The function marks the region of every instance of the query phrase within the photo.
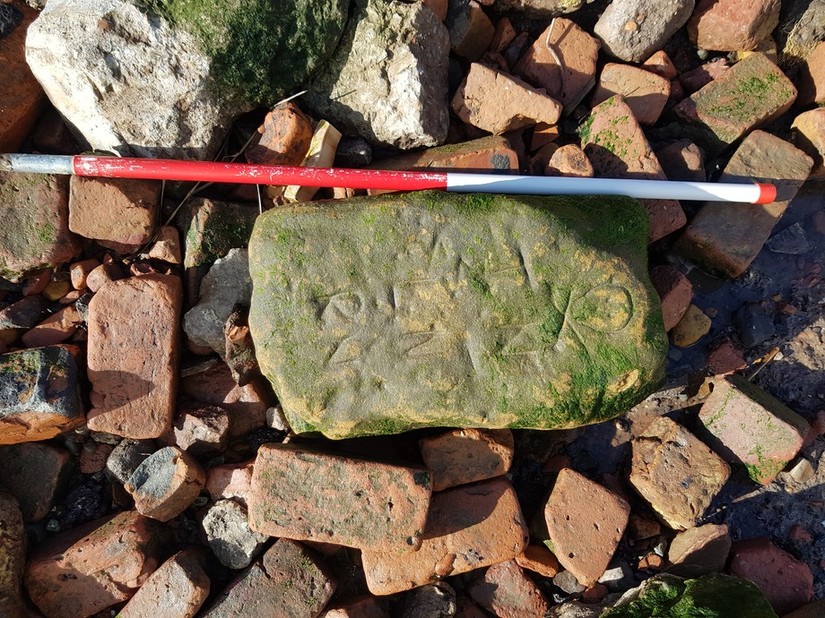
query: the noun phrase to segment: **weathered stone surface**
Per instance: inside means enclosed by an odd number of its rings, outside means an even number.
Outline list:
[[[167,537],[162,526],[131,510],[103,520],[98,520],[55,536],[32,553],[26,567],[25,584],[29,597],[47,618],[83,618],[129,599],[156,569],[163,559]]]
[[[138,466],[158,448],[153,440],[138,440],[124,439],[113,449],[106,462],[106,468],[109,473],[122,484],[125,484]]]
[[[237,464],[225,464],[214,467],[208,470],[207,475],[206,488],[212,500],[216,502],[221,499],[232,499],[246,507],[251,488],[254,461]]]
[[[675,249],[707,270],[734,278],[745,272],[768,239],[774,226],[808,176],[813,164],[811,158],[787,142],[771,134],[757,130],[744,139],[719,178],[719,182],[771,182],[777,187],[777,200],[769,204],[759,205],[740,203],[709,204],[703,207],[687,227],[677,242]]]
[[[761,53],[752,53],[695,93],[674,107],[673,112],[684,121],[697,126],[704,134],[704,140],[712,151],[716,151],[734,142],[752,129],[770,122],[788,110],[796,98],[797,92],[794,86],[776,65]]]
[[[600,618],[635,618],[639,616],[701,616],[705,618],[777,618],[766,599],[755,585],[747,580],[720,574],[712,574],[696,579],[683,580],[673,575],[659,575],[647,580],[638,588],[628,591],[615,606],[600,614]]]
[[[371,141],[401,148],[436,145],[444,141],[449,123],[448,110],[446,105],[449,38],[447,29],[433,12],[420,3],[387,2],[383,0],[354,0],[355,9],[337,51],[310,86],[310,91],[302,98],[317,115],[327,119],[340,129],[362,136]]]
[[[38,13],[21,0],[15,0],[10,4],[5,2],[0,9],[4,13],[3,26],[0,30],[0,65],[4,69],[0,77],[0,152],[15,152],[32,129],[46,99],[45,94],[26,63],[25,56],[25,42],[27,29]]]
[[[209,158],[214,154],[234,116],[260,103],[273,103],[302,82],[325,60],[339,39],[348,12],[345,0],[294,0],[276,3],[253,0],[212,8],[207,3],[198,5],[200,11],[187,2],[140,2],[128,0],[59,0],[50,2],[29,30],[26,53],[29,64],[54,104],[93,148],[153,156]],[[165,17],[149,14],[141,5],[158,9]]]
[[[628,178],[665,180],[666,176],[641,127],[635,118],[632,111],[620,95],[615,95],[594,108],[579,130],[583,150],[592,164],[597,176],[609,178]],[[642,200],[648,210],[649,226],[648,241],[653,242],[682,227],[687,220],[678,200]]]
[[[22,333],[35,326],[39,321],[48,316],[51,305],[45,297],[38,295],[25,297],[3,308],[0,312],[0,340],[7,344],[14,343]]]
[[[23,517],[27,523],[40,521],[48,514],[56,499],[61,497],[75,470],[71,456],[65,449],[42,443],[24,443],[0,448],[0,485],[15,497]]]
[[[111,282],[103,286],[90,301],[88,321],[88,376],[92,386],[90,398],[93,407],[88,416],[90,429],[136,439],[153,438],[160,436],[170,429],[174,412],[177,378],[178,344],[182,291],[180,280],[175,276],[148,275]]]
[[[805,105],[825,103],[825,41],[820,41],[806,57],[797,79],[799,87],[799,103]],[[821,8],[825,8],[825,0],[819,0]]]
[[[379,600],[374,597],[368,596],[362,596],[356,598],[348,599],[343,602],[335,602],[334,606],[324,611],[318,618],[389,618],[388,612],[384,609]]]
[[[235,569],[243,569],[248,567],[259,554],[270,536],[250,530],[247,515],[247,510],[240,504],[232,500],[219,500],[209,508],[204,516],[201,524],[207,538],[207,543],[219,562],[228,568]]]
[[[527,545],[527,530],[515,492],[506,479],[495,479],[484,483],[450,489],[433,496],[421,547],[413,553],[362,551],[362,560],[369,590],[375,595],[385,595],[410,589],[447,577],[509,560],[520,554]]]
[[[554,552],[562,566],[573,574],[582,586],[589,586],[597,582],[606,569],[621,538],[629,518],[630,506],[623,498],[569,468],[560,471],[544,510],[544,515]],[[581,509],[585,503],[588,509]]]
[[[201,282],[199,302],[184,315],[183,328],[189,338],[195,345],[209,347],[222,357],[226,352],[226,340],[224,329],[226,321],[237,305],[249,307],[252,291],[252,283],[249,273],[247,249],[231,249],[225,256],[215,261]]]
[[[399,432],[418,426],[566,428],[608,418],[627,409],[652,389],[662,374],[664,338],[658,301],[646,280],[644,260],[645,214],[633,200],[589,198],[517,198],[425,192],[399,196],[355,199],[332,206],[317,204],[271,210],[259,218],[250,246],[250,269],[255,287],[249,321],[262,370],[272,382],[294,431],[320,430],[330,437]]]
[[[695,577],[721,571],[725,566],[731,546],[731,542],[727,525],[707,524],[679,532],[672,541],[668,551],[668,572],[684,577]]]
[[[0,615],[10,618],[17,618],[26,615],[24,602],[22,598],[22,581],[25,562],[26,540],[26,534],[22,516],[16,500],[10,495],[0,491],[0,537],[2,541],[0,545]]]
[[[650,503],[654,511],[673,529],[686,529],[695,526],[703,516],[715,496],[727,480],[730,473],[730,467],[707,446],[685,429],[667,417],[662,416],[654,420],[632,443],[632,460],[629,480],[633,487]]]
[[[496,10],[503,11],[514,11],[523,13],[533,18],[542,19],[575,11],[583,5],[585,0],[495,0],[495,6]],[[492,2],[486,2],[486,4],[492,4]]]
[[[400,618],[447,618],[456,615],[457,606],[455,590],[446,582],[438,582],[417,588],[406,595],[406,602]]]
[[[655,124],[663,110],[671,92],[670,80],[642,68],[618,63],[607,63],[602,69],[596,89],[592,95],[591,105],[596,105],[616,94],[622,95],[626,103],[639,123],[647,125]]]
[[[216,453],[224,449],[228,441],[230,420],[227,411],[218,406],[204,406],[191,403],[183,406],[174,420],[170,438],[181,449],[197,456]]]
[[[303,618],[320,614],[334,593],[336,586],[318,559],[312,552],[299,543],[286,539],[279,539],[264,555],[260,560],[228,586],[211,608],[203,614],[204,618],[237,618],[241,616],[277,616],[287,618]]]
[[[79,239],[68,230],[68,178],[63,176],[11,173],[0,173],[0,276],[18,282],[25,274],[67,262],[80,253]]]
[[[290,444],[271,444],[260,447],[255,462],[249,503],[249,520],[251,529],[272,536],[324,542],[374,550],[403,551],[420,545],[431,494],[430,473],[423,469],[372,462],[318,452]]]
[[[124,179],[103,179],[72,176],[70,180],[69,215],[69,227],[71,231],[83,237],[97,240],[99,244],[121,253],[127,253],[137,249],[151,238],[160,196],[161,186],[159,182]]]
[[[599,47],[599,42],[572,21],[564,18],[555,18],[513,67],[513,72],[535,86],[544,88],[549,96],[560,102],[565,109],[570,110],[578,104],[595,83],[595,79]]]
[[[730,567],[731,573],[751,581],[760,589],[776,612],[782,616],[813,599],[813,577],[809,566],[776,546],[768,538],[757,538],[738,542],[732,547]]]
[[[594,32],[602,41],[605,51],[614,56],[630,62],[641,62],[654,52],[662,48],[667,40],[686,23],[694,9],[694,0],[630,0],[622,2],[612,2],[603,12],[594,28]]]
[[[820,618],[825,612],[825,599],[818,599],[799,608],[790,613],[784,615],[782,618]]]
[[[709,332],[712,325],[712,320],[697,305],[691,304],[671,332],[672,340],[673,344],[679,347],[689,347],[696,343]]]
[[[513,559],[493,566],[489,567],[482,577],[474,581],[469,588],[469,594],[474,601],[495,615],[504,618],[518,618],[526,616],[544,616],[549,607],[539,588],[527,577],[519,566]]]
[[[117,614],[118,618],[146,618],[150,616],[168,616],[178,618],[193,618],[208,596],[210,589],[210,581],[194,552],[190,550],[184,550],[171,557],[151,575],[127,604]]]
[[[543,122],[551,125],[556,123],[561,115],[562,107],[559,102],[527,84],[519,79],[479,63],[472,63],[466,76],[455,93],[451,103],[452,109],[464,122],[494,134],[499,134]]]
[[[0,355],[0,444],[11,444],[49,439],[65,431],[81,425],[84,420],[78,389],[78,368],[72,352],[68,347],[52,346]]]
[[[728,461],[744,464],[750,477],[757,482],[768,485],[798,452],[810,427],[804,419],[778,400],[749,382],[743,377],[733,374],[715,382],[713,391],[703,404],[699,414],[699,419],[708,433],[708,444]]]
[[[120,280],[124,278],[124,273],[118,264],[111,262],[102,264],[93,269],[86,277],[86,285],[91,292],[95,293],[99,290],[106,284],[112,281]]]
[[[687,25],[687,30],[692,42],[700,48],[709,50],[728,51],[753,50],[772,32],[779,22],[781,0],[699,0],[696,9]]]
[[[172,264],[182,264],[182,254],[180,236],[179,232],[175,226],[161,226],[155,234],[155,239],[148,252],[148,256],[151,258],[168,262]]]
[[[595,173],[592,165],[583,150],[578,146],[574,144],[568,144],[556,149],[551,156],[544,171],[544,175],[555,176],[593,177]]]
[[[198,496],[206,481],[205,473],[194,458],[176,447],[164,447],[146,458],[134,471],[125,485],[126,491],[130,493],[134,499],[137,511],[150,518],[165,522],[175,517],[185,510]]]
[[[74,305],[68,305],[53,314],[21,336],[22,343],[29,348],[48,346],[60,344],[70,338],[84,321]]]
[[[258,214],[258,208],[247,205],[198,198],[191,201],[187,211],[181,218],[181,229],[185,230],[184,237],[184,267],[189,268],[202,265],[212,265],[218,258],[226,256],[231,249],[246,246],[255,220]]]
[[[432,491],[440,491],[446,488],[504,475],[508,472],[512,463],[514,451],[514,439],[511,431],[507,429],[497,430],[459,429],[441,435],[422,439],[419,443],[423,461],[432,474]]]

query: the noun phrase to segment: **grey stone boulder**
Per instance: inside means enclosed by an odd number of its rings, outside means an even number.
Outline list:
[[[449,33],[435,14],[421,3],[409,3],[381,0],[355,0],[356,8],[338,47],[327,67],[318,74],[304,99],[310,109],[345,133],[360,135],[372,142],[407,149],[423,146],[433,146],[445,141],[449,121],[447,102]]]
[[[210,347],[222,357],[226,352],[226,340],[224,330],[224,325],[236,306],[240,305],[246,307],[250,306],[252,291],[252,283],[249,273],[247,249],[231,249],[225,257],[219,259],[213,264],[201,283],[199,303],[187,312],[184,317],[183,327],[191,342],[199,346]]]
[[[203,159],[213,157],[234,117],[262,103],[270,105],[309,78],[313,70],[331,53],[343,30],[349,0],[242,0],[230,3],[193,3],[180,0],[51,0],[29,29],[26,44],[26,60],[56,108],[91,148],[126,154]]]
[[[219,500],[208,509],[202,521],[202,526],[207,538],[207,544],[222,565],[232,569],[245,569],[261,552],[270,536],[250,530],[248,523],[247,512],[243,506],[232,500]]]
[[[497,12],[512,11],[522,12],[530,17],[540,19],[560,15],[578,10],[585,2],[585,0],[497,0],[494,7]]]
[[[695,6],[695,0],[614,0],[605,10],[594,27],[594,33],[602,41],[604,50],[609,54],[629,62],[641,62],[663,47],[666,41],[688,21]]]

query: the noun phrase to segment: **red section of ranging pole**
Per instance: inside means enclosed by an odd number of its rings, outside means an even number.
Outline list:
[[[197,161],[86,156],[80,155],[73,157],[73,169],[76,176],[145,179],[187,181],[207,181],[215,183],[227,183],[329,187],[337,186],[356,189],[410,191],[426,189],[447,189],[447,174],[438,172],[413,172],[378,170],[276,166]]]

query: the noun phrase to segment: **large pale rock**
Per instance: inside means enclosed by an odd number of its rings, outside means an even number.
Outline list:
[[[249,321],[261,368],[273,384],[292,428],[297,431],[319,430],[331,437],[399,432],[422,426],[567,428],[608,418],[627,409],[650,391],[661,376],[665,341],[660,307],[645,272],[646,213],[636,202],[628,199],[511,197],[420,192],[390,197],[358,198],[333,205],[318,203],[269,210],[258,219],[250,243],[250,268],[254,289]]]
[[[199,303],[184,315],[183,327],[190,340],[196,345],[209,347],[222,356],[226,353],[226,338],[224,332],[224,325],[236,306],[249,306],[252,292],[252,282],[249,275],[247,249],[232,249],[225,257],[217,260],[201,283]]]
[[[540,19],[572,12],[578,9],[584,4],[584,0],[497,0],[494,7],[498,11],[512,11],[523,12],[530,17]],[[491,4],[490,1],[485,4]]]
[[[326,118],[342,131],[358,134],[372,141],[405,149],[440,144],[446,137],[449,120],[447,105],[447,71],[450,42],[448,31],[435,14],[421,3],[408,3],[380,0],[355,0],[356,7],[338,48],[325,69],[317,76],[304,100],[320,116]]]
[[[233,117],[259,103],[271,104],[304,81],[327,58],[339,40],[347,14],[348,0],[288,0],[275,3],[261,0],[196,4],[182,0],[144,2],[139,0],[53,0],[29,29],[26,54],[30,67],[57,108],[92,147],[149,156],[208,158],[216,151]],[[150,14],[147,5],[161,14]]]

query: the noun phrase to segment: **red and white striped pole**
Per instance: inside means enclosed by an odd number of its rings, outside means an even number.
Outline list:
[[[54,155],[0,154],[0,171],[75,175],[89,177],[273,185],[291,185],[405,191],[436,189],[454,192],[468,192],[533,195],[620,195],[642,199],[665,199],[766,204],[776,200],[776,187],[766,183],[720,183],[653,180],[527,176],[499,174],[300,167],[178,160],[78,155],[72,156]]]

